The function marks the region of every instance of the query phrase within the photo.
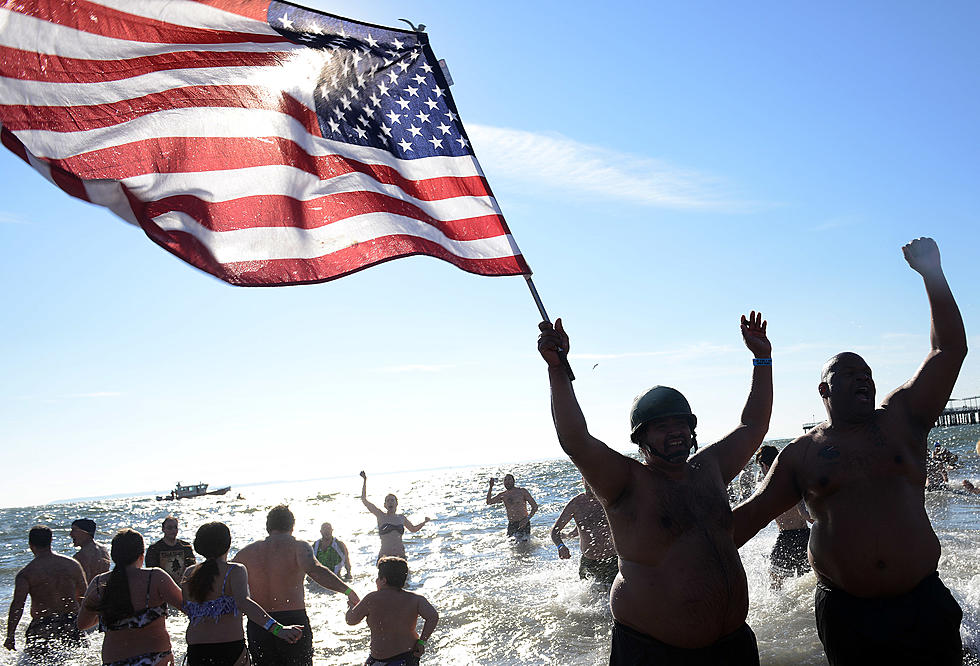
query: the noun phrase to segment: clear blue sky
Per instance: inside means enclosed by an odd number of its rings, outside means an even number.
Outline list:
[[[673,385],[688,395],[699,418],[699,440],[709,443],[736,424],[752,368],[737,327],[741,312],[760,308],[769,320],[777,389],[770,437],[797,436],[803,422],[823,415],[815,387],[823,360],[844,348],[862,353],[875,370],[880,398],[913,374],[928,350],[928,308],[920,278],[902,260],[900,245],[922,234],[936,238],[973,347],[953,396],[980,395],[980,230],[980,89],[976,84],[980,6],[976,2],[920,3],[605,3],[401,3],[309,2],[344,16],[394,26],[401,17],[426,24],[435,53],[449,62],[455,98],[482,164],[551,315],[566,319],[579,395],[594,434],[619,450],[629,450],[627,412],[633,395],[656,383]],[[432,258],[416,257],[392,262],[324,285],[270,289],[232,288],[180,262],[107,211],[70,199],[6,151],[0,154],[0,279],[4,286],[0,429],[4,472],[0,505],[15,506],[75,496],[170,488],[176,480],[236,483],[524,460],[561,456],[550,420],[546,371],[535,349],[537,313],[522,278],[478,278]]]

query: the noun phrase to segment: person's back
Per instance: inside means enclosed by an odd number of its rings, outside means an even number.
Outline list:
[[[370,601],[372,610],[367,616],[366,621],[371,631],[371,655],[383,660],[391,656],[410,651],[414,648],[418,636],[416,632],[421,604],[426,601],[422,596],[405,590],[388,587],[369,594],[375,598]]]
[[[195,549],[206,558],[203,563],[189,568],[183,582],[184,610],[188,617],[187,640],[187,666],[226,666],[249,663],[242,621],[243,613],[277,639],[293,645],[302,638],[302,628],[281,625],[249,597],[248,573],[244,565],[237,563],[227,563],[227,556],[231,543],[230,531],[225,523],[211,522],[200,527],[195,538]]]
[[[369,666],[375,664],[390,666],[406,666],[417,664],[425,650],[425,646],[438,621],[438,613],[424,597],[403,589],[408,573],[407,563],[403,558],[383,557],[378,562],[377,591],[370,593],[346,613],[347,624],[355,625],[365,618],[371,631],[370,655],[365,664]],[[417,628],[419,618],[423,618],[424,624],[420,635]]]
[[[234,561],[242,564],[247,568],[249,577],[250,596],[261,606],[269,612],[305,609],[305,586],[306,567],[301,558],[303,547],[310,550],[309,545],[299,541],[290,534],[270,534],[265,540],[249,544],[235,555]]]
[[[35,558],[15,576],[13,598],[10,605],[5,646],[11,650],[15,649],[14,633],[23,613],[26,600],[30,598],[31,621],[25,633],[28,653],[38,661],[53,661],[54,652],[80,645],[81,639],[76,623],[80,600],[84,595],[86,584],[83,570],[76,560],[51,552],[52,531],[47,526],[37,525],[29,531],[29,546]]]
[[[153,666],[173,663],[170,639],[166,625],[168,603],[179,607],[182,601],[181,592],[167,573],[157,568],[143,569],[144,544],[141,534],[130,529],[122,529],[112,540],[113,571],[98,576],[90,583],[78,617],[78,628],[86,629],[97,624],[105,634],[102,644],[102,659],[104,664],[137,663]]]
[[[264,540],[250,544],[236,554],[234,561],[246,567],[252,599],[280,625],[299,628],[303,634],[296,643],[286,643],[269,634],[268,629],[256,623],[250,614],[246,628],[248,647],[253,663],[257,666],[311,666],[313,661],[313,647],[312,628],[306,611],[304,580],[307,575],[323,587],[346,594],[350,605],[357,603],[359,597],[330,570],[317,561],[310,545],[291,536],[296,519],[286,505],[279,505],[268,511],[266,526],[269,536]]]
[[[30,588],[32,618],[39,618],[77,613],[81,597],[84,593],[85,583],[84,574],[78,562],[71,558],[53,552],[48,556],[32,560],[17,576],[24,576]]]

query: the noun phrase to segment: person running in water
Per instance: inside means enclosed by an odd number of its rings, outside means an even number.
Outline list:
[[[496,478],[490,478],[486,501],[487,505],[503,503],[508,518],[507,537],[514,537],[518,540],[526,540],[530,538],[530,520],[537,511],[538,505],[526,488],[515,486],[515,477],[511,474],[506,474],[503,481],[505,490],[493,496],[493,488]]]
[[[312,546],[316,558],[322,565],[333,571],[335,575],[340,576],[342,570],[347,569],[343,579],[347,581],[351,580],[350,558],[347,547],[344,543],[333,536],[332,525],[328,522],[324,522],[320,527],[321,539],[316,540]]]
[[[417,532],[431,519],[427,516],[420,524],[415,525],[403,514],[395,513],[399,502],[394,494],[387,494],[384,501],[384,512],[367,499],[367,477],[365,472],[361,470],[360,475],[363,481],[362,487],[361,500],[364,505],[377,519],[381,546],[377,559],[388,556],[407,559],[402,537],[407,528],[412,534]]]

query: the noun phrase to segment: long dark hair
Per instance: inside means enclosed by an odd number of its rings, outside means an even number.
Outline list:
[[[194,542],[194,549],[205,558],[205,562],[197,567],[187,581],[189,597],[194,601],[203,602],[208,594],[219,572],[218,568],[217,559],[229,551],[231,540],[229,528],[223,522],[211,522],[203,525],[197,530]]]
[[[132,604],[128,579],[126,572],[126,567],[136,562],[144,552],[144,540],[140,533],[130,528],[124,528],[115,535],[111,542],[111,558],[115,565],[110,575],[97,610],[102,616],[104,621],[108,624],[133,615],[135,611]]]

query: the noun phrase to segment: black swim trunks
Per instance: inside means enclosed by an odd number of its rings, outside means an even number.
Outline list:
[[[236,641],[213,643],[187,644],[186,662],[187,666],[234,666],[245,651],[246,647],[245,638]]]
[[[507,534],[508,537],[517,536],[521,536],[530,537],[530,521],[528,517],[517,521],[511,521],[508,523]]]
[[[918,666],[962,665],[962,645],[959,630],[963,611],[936,573],[932,573],[904,596],[880,599],[858,598],[818,581],[815,593],[815,611],[818,633],[831,666],[843,666],[873,664],[914,664]]]
[[[801,576],[811,570],[807,553],[810,534],[809,526],[800,529],[779,531],[778,535],[770,556],[770,563],[773,574],[781,576]]]
[[[302,625],[302,636],[298,642],[291,644],[267,631],[250,620],[247,623],[248,649],[254,666],[313,666],[313,642],[310,622],[305,610],[293,610],[272,612],[268,614],[282,625]]]
[[[365,662],[364,666],[418,666],[420,662],[419,658],[414,655],[413,651],[409,651],[384,659],[379,659],[369,656]]]
[[[688,666],[759,666],[759,655],[755,635],[747,624],[709,646],[695,649],[686,649],[669,645],[617,622],[614,622],[609,666],[679,665]]]
[[[593,578],[602,583],[611,585],[619,571],[618,562],[618,557],[598,559],[593,559],[582,556],[580,560],[579,576],[582,580],[588,577]]]
[[[25,631],[25,651],[29,657],[42,663],[68,660],[66,652],[82,646],[85,642],[76,624],[76,615],[72,613],[33,618]]]

